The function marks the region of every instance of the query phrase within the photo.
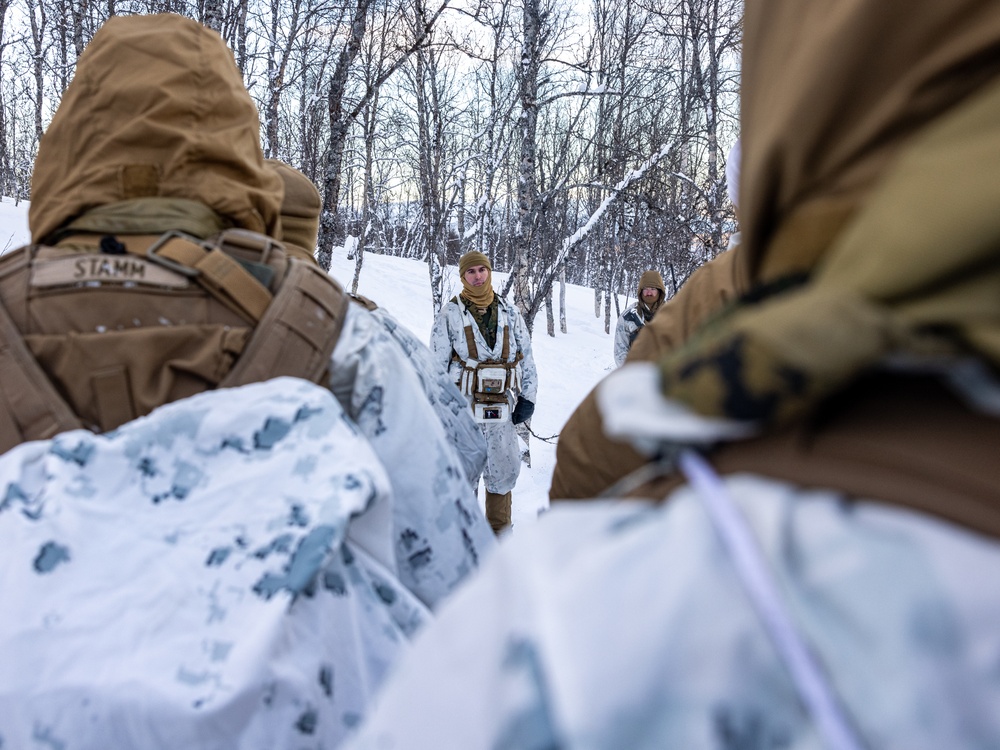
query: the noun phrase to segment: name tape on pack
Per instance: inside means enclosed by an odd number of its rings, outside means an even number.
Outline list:
[[[132,256],[109,256],[89,253],[54,259],[37,260],[33,263],[30,284],[36,288],[46,288],[84,284],[95,282],[108,283],[123,283],[172,288],[187,288],[191,283],[187,277],[144,259]]]

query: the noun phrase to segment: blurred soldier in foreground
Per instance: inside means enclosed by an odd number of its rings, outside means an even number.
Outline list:
[[[114,17],[94,36],[39,147],[29,217],[33,243],[0,259],[0,443],[0,543],[6,560],[1,572],[0,745],[9,746],[184,748],[333,746],[363,716],[371,696],[414,632],[496,544],[468,484],[478,462],[457,454],[445,424],[479,432],[465,409],[433,400],[463,401],[441,372],[430,384],[383,322],[348,299],[339,286],[308,259],[310,247],[289,253],[283,244],[281,168],[264,163],[259,147],[258,116],[230,53],[218,35],[179,15]],[[287,237],[310,237],[291,221]]]
[[[608,499],[628,494],[649,500],[560,504],[502,550],[427,632],[388,685],[352,750],[381,747],[792,748],[883,749],[996,748],[1000,739],[1000,606],[995,587],[1000,571],[1000,387],[1000,28],[1000,5],[982,0],[923,0],[905,5],[859,1],[746,0],[743,51],[741,245],[731,258],[743,266],[750,291],[657,364],[627,363],[597,391],[604,428],[646,460]]]

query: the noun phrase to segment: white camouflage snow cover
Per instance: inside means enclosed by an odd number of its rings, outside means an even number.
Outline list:
[[[344,326],[332,357],[330,388],[369,442],[388,473],[393,492],[394,552],[400,562],[399,575],[401,582],[432,608],[464,578],[497,543],[479,505],[466,472],[476,464],[474,456],[461,459],[452,445],[458,436],[477,429],[470,415],[447,405],[448,393],[441,388],[437,411],[428,399],[435,389],[423,385],[442,375],[419,376],[420,359],[405,350],[386,324],[387,316],[377,317],[357,305],[349,305]],[[443,420],[453,413],[447,432]]]
[[[620,316],[616,325],[614,341],[613,356],[616,367],[622,367],[633,342],[644,325],[642,316],[638,309],[639,302],[637,301],[629,305]]]
[[[392,499],[388,478],[370,447],[328,392],[305,381],[282,379],[239,389],[211,392],[168,405],[103,437],[80,430],[17,447],[0,458],[0,541],[5,559],[0,575],[4,614],[0,626],[0,736],[4,748],[327,747],[360,718],[367,700],[414,630],[428,618],[427,609],[396,580],[391,547],[370,523],[356,542],[351,518],[366,511],[386,524]]]
[[[447,603],[438,619],[422,633],[386,686],[358,737],[345,745],[351,750],[450,748],[512,750],[561,748],[727,750],[771,748],[819,750],[823,747],[778,656],[748,600],[699,500],[685,487],[659,507],[624,502],[561,504],[503,545],[482,572]],[[806,638],[816,650],[857,728],[872,750],[996,750],[1000,741],[1000,600],[994,595],[1000,570],[1000,547],[978,536],[918,514],[869,503],[846,504],[831,492],[805,490],[746,474],[725,482],[747,515]]]
[[[562,503],[503,545],[478,576],[451,599],[402,661],[359,733],[345,745],[351,750],[447,748],[529,750],[556,748],[735,750],[766,748],[821,750],[823,744],[708,515],[702,496],[685,486],[657,505],[628,501]],[[811,490],[744,473],[723,479],[764,555],[799,632],[816,655],[856,731],[871,750],[1000,749],[1000,601],[1000,543],[924,514],[861,499],[847,500],[831,490]],[[660,399],[655,385],[620,377],[601,408],[618,408],[636,422]],[[694,425],[692,416],[679,413],[662,426],[675,438],[693,430],[726,429],[718,419]],[[638,390],[646,394],[646,410],[635,405]]]
[[[537,371],[532,353],[530,336],[523,318],[517,309],[497,294],[498,304],[496,345],[491,349],[475,322],[467,315],[460,301],[449,300],[437,316],[432,327],[430,347],[437,366],[448,372],[452,382],[457,383],[461,375],[461,364],[452,361],[453,350],[466,361],[470,358],[464,328],[470,321],[481,362],[489,359],[500,360],[503,347],[503,328],[510,327],[510,337],[508,362],[514,361],[519,350],[524,357],[518,366],[520,387],[519,394],[535,404],[537,395]],[[486,488],[493,493],[504,494],[514,489],[520,470],[520,449],[514,424],[509,421],[498,424],[479,424],[486,441],[487,457],[483,478]],[[513,394],[510,401],[512,411],[518,394]],[[469,400],[464,407],[469,409]]]
[[[414,369],[383,321],[352,305],[333,359],[333,391],[291,378],[203,394],[166,406],[103,437],[80,431],[22,445],[0,457],[0,543],[6,563],[0,568],[0,654],[0,747],[79,750],[116,747],[253,748],[332,748],[359,720],[386,673],[433,608],[481,563],[496,544],[456,452]]]
[[[487,459],[485,439],[474,420],[470,417],[468,403],[448,374],[446,368],[441,368],[427,347],[389,313],[382,308],[376,308],[370,312],[406,353],[420,380],[426,396],[445,429],[446,435],[461,459],[467,476],[471,481],[481,476]]]

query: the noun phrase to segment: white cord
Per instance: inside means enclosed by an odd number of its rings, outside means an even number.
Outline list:
[[[863,746],[845,714],[824,671],[817,662],[791,617],[774,578],[746,520],[730,495],[722,480],[701,456],[689,449],[681,454],[679,462],[681,470],[704,501],[712,523],[731,557],[740,580],[789,672],[826,746],[832,750],[862,750]]]

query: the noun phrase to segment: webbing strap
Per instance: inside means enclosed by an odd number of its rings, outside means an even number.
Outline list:
[[[219,387],[234,387],[286,375],[304,378],[321,385],[330,364],[330,359],[346,318],[349,297],[332,278],[316,265],[296,259],[289,259],[289,271],[278,292],[258,324],[239,359],[224,379],[219,383]]]
[[[261,320],[273,297],[270,291],[239,263],[218,247],[209,248],[181,234],[173,233],[164,240],[153,245],[146,253],[149,258],[160,263],[166,261],[167,267],[192,277],[209,292],[255,322]]]
[[[28,349],[19,330],[13,322],[5,306],[0,302],[0,452],[4,452],[25,441],[45,439],[65,431],[81,428],[82,424],[67,403],[59,394]]]
[[[837,696],[833,686],[797,626],[748,523],[731,497],[724,483],[705,460],[690,449],[680,454],[679,463],[681,470],[703,501],[711,522],[728,553],[742,585],[789,673],[828,750],[860,750],[864,747]]]
[[[479,356],[478,352],[478,348],[475,341],[474,332],[471,325],[466,325],[464,331],[465,331],[466,341],[470,360],[478,360]]]
[[[479,360],[478,348],[475,340],[474,331],[471,323],[468,323],[464,329],[469,356],[471,360]],[[505,361],[509,358],[510,345],[509,328],[509,324],[503,327],[503,342],[502,347],[501,360]],[[467,317],[471,318],[471,314],[466,308],[463,312]]]

